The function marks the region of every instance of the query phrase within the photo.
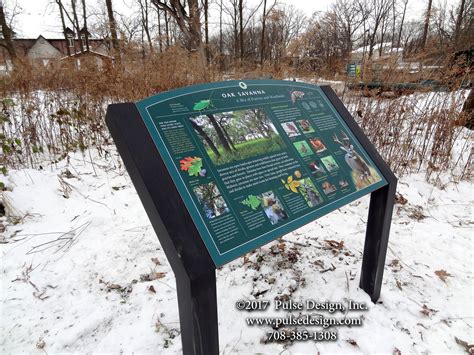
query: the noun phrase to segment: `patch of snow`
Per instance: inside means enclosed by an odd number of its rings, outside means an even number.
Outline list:
[[[468,181],[450,182],[447,176],[443,190],[424,181],[424,173],[407,175],[399,181],[398,191],[407,201],[406,205],[396,204],[381,296],[378,304],[372,304],[368,295],[359,288],[359,282],[369,197],[362,198],[286,236],[226,265],[217,271],[220,349],[223,354],[278,353],[286,349],[288,354],[327,353],[389,353],[460,352],[464,349],[456,343],[455,337],[471,343],[474,338],[473,279],[473,183]],[[106,158],[93,151],[84,155],[71,153],[69,158],[42,170],[15,170],[0,179],[8,187],[4,194],[17,216],[2,217],[0,221],[6,228],[1,248],[1,291],[0,353],[123,352],[174,354],[182,353],[174,276],[128,176],[115,150],[111,147]],[[351,314],[365,318],[361,327],[337,327],[338,342],[263,343],[262,339],[272,328],[247,326],[244,319],[250,316],[284,316],[289,313],[270,309],[265,312],[250,313],[237,311],[234,303],[239,300],[252,300],[260,293],[258,298],[273,301],[276,296],[289,295],[295,302],[309,299],[346,303],[350,300],[366,303],[370,310]],[[328,240],[343,241],[339,248],[330,247]],[[435,273],[443,270],[449,275],[443,280]],[[148,281],[144,275],[160,275]]]

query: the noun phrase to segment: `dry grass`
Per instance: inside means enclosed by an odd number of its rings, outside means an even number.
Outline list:
[[[102,153],[112,142],[104,122],[106,107],[111,103],[136,101],[156,93],[197,83],[237,78],[282,78],[296,75],[287,65],[259,67],[253,63],[240,64],[231,72],[222,73],[217,65],[211,65],[205,73],[201,72],[198,58],[175,46],[161,54],[145,57],[138,51],[125,52],[122,65],[108,66],[101,69],[83,63],[80,70],[74,69],[70,63],[41,68],[26,64],[10,75],[0,77],[0,143],[2,147],[0,166],[5,174],[6,168],[37,167],[67,157],[68,152],[95,147]],[[369,137],[397,173],[402,174],[427,167],[428,177],[433,173],[452,168],[453,147],[461,131],[456,125],[464,98],[457,91],[417,94],[392,99],[376,98],[362,98],[354,92],[344,95],[344,100]],[[471,149],[468,145],[462,150]]]
[[[461,175],[467,177],[472,174],[469,159],[460,159],[471,151],[469,140],[460,140],[468,131],[458,126],[461,108],[467,94],[467,90],[462,91],[417,93],[392,99],[376,97],[367,98],[357,94],[347,95],[344,99],[345,103],[369,138],[394,171],[399,175],[413,172],[426,171],[426,178],[436,177],[442,172],[453,172],[457,169],[462,171]],[[454,151],[455,143],[465,141],[463,146]]]

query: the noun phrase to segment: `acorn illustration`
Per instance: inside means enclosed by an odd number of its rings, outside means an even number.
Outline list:
[[[298,170],[297,169],[294,173],[294,176],[299,179],[300,177],[301,179],[301,175],[302,176],[300,171]]]

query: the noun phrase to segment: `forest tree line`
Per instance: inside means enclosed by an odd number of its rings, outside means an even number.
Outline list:
[[[179,46],[198,56],[204,72],[209,65],[224,70],[236,67],[265,65],[278,66],[284,63],[304,66],[312,70],[325,69],[340,70],[355,48],[366,47],[363,58],[370,59],[377,51],[382,52],[382,43],[390,43],[393,49],[402,48],[405,57],[428,52],[442,57],[458,51],[473,49],[473,0],[460,0],[449,6],[443,1],[423,0],[424,11],[422,15],[415,19],[407,13],[416,0],[335,0],[327,11],[308,14],[294,6],[271,0],[127,0],[132,10],[123,12],[123,0],[102,0],[94,2],[87,0],[51,0],[49,5],[58,17],[58,33],[66,34],[66,28],[72,28],[78,37],[81,29],[86,29],[86,45],[79,50],[88,50],[88,32],[97,38],[106,38],[116,62],[120,62],[132,54],[144,57],[158,55],[173,46]],[[12,43],[15,29],[15,17],[27,10],[12,6],[6,8],[0,1],[0,24],[2,28],[3,39],[0,44],[7,49],[11,58],[15,60],[18,56]]]

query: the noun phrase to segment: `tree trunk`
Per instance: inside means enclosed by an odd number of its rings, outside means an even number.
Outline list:
[[[231,152],[231,148],[222,130],[217,122],[215,118],[212,114],[208,114],[207,117],[208,117],[210,122],[214,128],[216,132],[220,142],[225,150],[229,152]]]
[[[465,0],[461,0],[460,6],[456,21],[455,28],[455,36],[454,41],[456,46],[458,45],[461,28],[463,17],[464,10],[465,4]]]
[[[114,18],[114,14],[112,4],[112,0],[106,0],[106,4],[108,16],[109,25],[112,39],[112,44],[114,51],[114,56],[115,60],[119,63],[121,63],[120,47],[119,44],[117,33],[117,29],[116,22]]]
[[[237,150],[230,136],[225,128],[226,127],[222,124],[222,120],[218,122],[225,136],[231,147],[234,151],[238,151]]]
[[[223,6],[222,1],[224,0],[220,0],[220,10],[219,29],[219,50],[221,55],[223,52],[223,26],[222,28],[223,20]]]
[[[160,11],[157,7],[157,12],[158,30],[159,48],[160,54],[163,50],[162,31],[161,28],[161,18]]]
[[[68,42],[68,38],[66,34],[66,28],[64,16],[63,9],[61,2],[61,0],[56,0],[57,5],[58,3],[60,14],[61,22],[63,30],[63,33],[66,45],[67,53],[68,57],[69,56],[71,55],[70,50],[69,44]]]
[[[393,49],[395,44],[395,40],[396,24],[396,0],[392,0],[392,28],[391,45],[391,49]]]
[[[384,19],[381,24],[381,36],[379,50],[379,57],[382,57],[383,53],[383,45],[386,31],[387,25],[388,27],[386,19]]]
[[[239,17],[240,35],[239,39],[240,41],[240,57],[241,65],[244,57],[244,41],[243,22],[243,0],[239,0]]]
[[[190,120],[191,124],[193,128],[205,141],[209,146],[210,148],[214,153],[217,157],[220,157],[220,154],[213,142],[203,129],[195,122],[191,119]]]
[[[266,15],[266,8],[267,0],[263,0],[263,9],[262,26],[260,47],[260,65],[263,65],[264,61],[264,57],[265,37]]]
[[[169,24],[169,20],[167,12],[165,10],[164,14],[165,18],[165,22],[166,40],[167,48],[171,47],[170,46],[170,39]]]
[[[13,44],[12,37],[12,31],[10,27],[8,25],[6,20],[2,1],[0,1],[0,24],[2,28],[2,32],[5,44],[1,45],[6,48],[9,54],[13,67],[17,62],[17,56],[16,51]]]
[[[427,37],[430,19],[431,14],[432,0],[428,0],[428,5],[427,10],[425,16],[425,21],[424,25],[422,38],[421,43],[421,48],[424,49],[426,44]]]
[[[398,37],[397,46],[397,51],[398,53],[398,48],[400,48],[401,41],[401,37],[404,23],[405,15],[406,15],[406,11],[408,0],[405,0],[404,5],[403,13],[400,26]]]
[[[82,0],[83,16],[83,24],[85,32],[84,34],[85,36],[86,50],[88,51],[90,50],[89,45],[89,40],[87,22],[86,9],[85,4],[85,0]]]
[[[236,6],[234,4],[234,14],[233,25],[234,45],[234,57],[235,61],[237,61],[239,54],[239,45],[238,26],[238,10]]]
[[[140,11],[141,17],[142,28],[146,36],[149,49],[150,49],[150,53],[153,53],[153,48],[150,31],[149,26],[149,9],[147,0],[143,1],[144,0],[139,0]]]
[[[79,23],[76,6],[76,0],[71,0],[71,4],[73,15],[74,22],[73,25],[76,29],[77,38],[79,43],[80,48],[80,52],[82,52],[84,51],[81,40],[80,28]],[[76,49],[76,46],[73,47]]]
[[[371,59],[373,54],[373,51],[375,43],[375,38],[376,34],[375,32],[371,34],[369,34],[369,47],[368,58]]]
[[[208,19],[208,15],[209,5],[208,0],[204,0],[204,9],[203,7],[204,14],[205,42],[205,50],[206,62],[208,65],[210,60],[209,43],[209,34]]]

